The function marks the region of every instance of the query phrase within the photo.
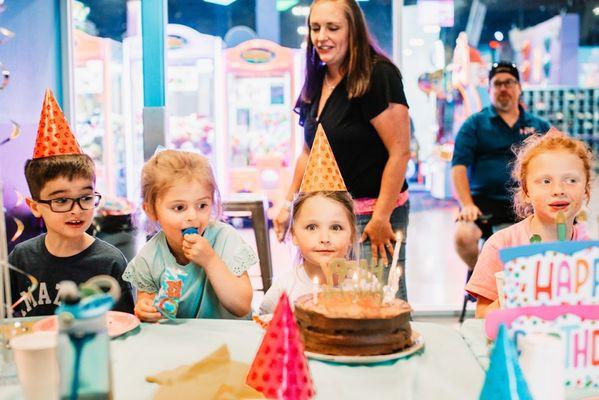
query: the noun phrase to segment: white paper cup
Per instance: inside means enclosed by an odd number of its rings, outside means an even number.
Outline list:
[[[505,275],[504,271],[499,271],[501,272],[497,272],[493,275],[495,276],[498,295],[499,303],[500,308],[504,308],[504,304],[503,303],[504,299],[504,295],[503,291],[505,279]]]
[[[534,399],[553,400],[561,400],[565,399],[565,388],[564,384],[565,378],[564,344],[561,337],[542,333],[530,333],[519,339],[519,346],[521,350],[520,365],[529,388],[531,394]]]
[[[36,332],[28,334],[22,335],[16,337],[11,340],[10,345],[13,351],[13,356],[17,369],[19,381],[21,385],[25,399],[30,400],[46,399],[51,400],[58,399],[59,370],[56,352],[57,342],[57,334],[54,332]]]

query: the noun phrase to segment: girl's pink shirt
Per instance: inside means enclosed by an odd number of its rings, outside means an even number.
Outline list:
[[[480,253],[472,275],[466,286],[466,291],[476,297],[482,296],[492,301],[496,300],[498,296],[496,281],[494,274],[499,271],[503,271],[503,265],[500,260],[499,254],[499,250],[505,248],[526,245],[530,244],[531,231],[530,226],[532,215],[517,223],[495,233],[486,241]],[[574,225],[572,240],[577,241],[589,239],[584,228],[584,224],[578,223]]]

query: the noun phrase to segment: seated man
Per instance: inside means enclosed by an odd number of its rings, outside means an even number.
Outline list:
[[[491,236],[493,226],[516,223],[512,208],[511,191],[513,184],[510,174],[514,157],[513,146],[519,146],[530,134],[547,132],[550,127],[549,123],[524,110],[518,102],[522,92],[518,70],[514,64],[503,62],[493,64],[489,74],[489,89],[491,105],[472,115],[463,124],[456,137],[452,165],[452,181],[461,207],[456,228],[455,241],[457,253],[472,272],[477,261],[479,250],[478,243],[481,238],[486,239]]]

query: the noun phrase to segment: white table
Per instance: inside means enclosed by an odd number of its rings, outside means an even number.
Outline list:
[[[413,328],[423,335],[425,346],[424,351],[409,358],[374,366],[354,366],[331,364],[310,360],[309,365],[319,399],[383,399],[419,400],[454,399],[458,400],[477,399],[484,379],[484,372],[460,334],[450,327],[427,323],[413,323]],[[115,400],[151,399],[157,386],[145,381],[146,376],[184,364],[194,363],[218,348],[222,343],[226,343],[233,359],[250,363],[262,339],[263,330],[250,321],[206,320],[180,320],[177,325],[143,324],[138,331],[111,342]],[[0,387],[0,400],[21,399],[19,386]]]
[[[489,365],[490,349],[491,345],[484,331],[484,319],[470,319],[465,321],[462,325],[460,332],[468,346],[482,368],[487,369]],[[599,390],[595,389],[581,389],[577,390],[568,390],[566,393],[568,400],[587,399],[599,400]]]

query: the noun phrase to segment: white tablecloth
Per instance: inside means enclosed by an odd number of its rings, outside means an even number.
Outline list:
[[[374,366],[352,366],[310,361],[310,370],[314,381],[318,399],[361,399],[382,400],[386,399],[419,400],[454,399],[458,400],[477,399],[481,388],[484,376],[483,370],[459,333],[450,327],[427,323],[413,323],[413,329],[422,334],[425,344],[424,352],[405,359]],[[251,321],[203,320],[181,320],[175,325],[142,324],[139,330],[111,342],[111,353],[113,365],[114,393],[116,400],[150,399],[157,388],[156,384],[146,383],[145,377],[160,371],[195,362],[212,352],[223,343],[227,344],[233,359],[250,364],[265,332]],[[21,399],[19,386],[0,387],[0,400]]]
[[[486,370],[489,365],[489,358],[491,345],[484,331],[484,319],[470,319],[465,321],[462,325],[460,332],[466,342],[470,348],[472,353],[476,358],[480,365]],[[599,391],[595,389],[581,389],[577,390],[571,390],[567,391],[567,400],[588,399],[599,400]]]

